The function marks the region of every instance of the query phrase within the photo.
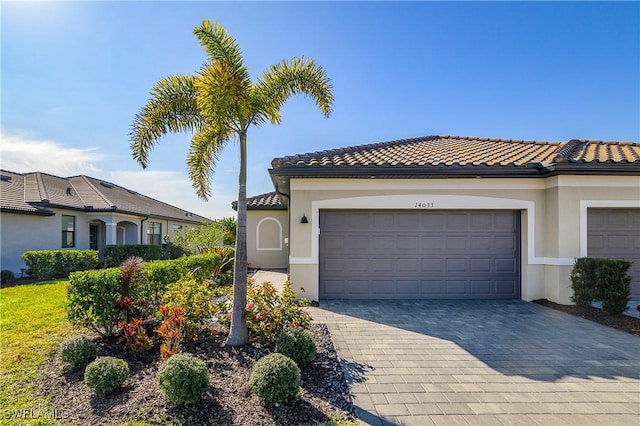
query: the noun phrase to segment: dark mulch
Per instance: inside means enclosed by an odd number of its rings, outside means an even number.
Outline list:
[[[640,336],[640,319],[624,315],[613,316],[609,314],[601,309],[593,307],[583,308],[573,305],[563,305],[552,302],[546,299],[539,299],[532,302],[555,309],[572,315],[579,316],[606,326],[618,329],[635,335]]]
[[[155,348],[143,357],[135,357],[123,350],[114,340],[98,339],[98,356],[114,356],[127,360],[132,375],[120,390],[102,397],[96,397],[83,382],[83,370],[64,374],[60,361],[53,357],[48,365],[44,367],[39,383],[43,397],[51,396],[53,406],[72,424],[117,424],[130,420],[142,420],[161,424],[172,423],[194,425],[292,425],[321,422],[331,419],[354,419],[353,410],[348,387],[327,328],[321,324],[314,324],[310,330],[318,349],[317,357],[312,363],[301,369],[301,389],[299,397],[295,402],[279,404],[265,404],[251,393],[248,383],[252,367],[257,360],[272,351],[272,347],[255,344],[239,347],[227,347],[223,345],[227,335],[219,334],[185,345],[184,351],[204,360],[208,367],[211,386],[205,397],[195,404],[183,406],[167,403],[157,385],[155,377],[160,363],[159,351]]]

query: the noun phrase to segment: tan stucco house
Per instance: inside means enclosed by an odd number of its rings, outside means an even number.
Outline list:
[[[195,227],[210,220],[120,186],[84,175],[65,178],[38,172],[21,174],[0,169],[0,267],[19,274],[25,266],[21,256],[27,250],[91,249],[102,251],[106,245],[121,244],[161,244],[167,235],[172,242],[176,231],[186,227]]]
[[[287,268],[295,288],[305,287],[305,296],[313,300],[336,298],[457,298],[511,298],[529,300],[544,298],[567,305],[570,301],[569,275],[576,257],[603,256],[633,260],[632,298],[640,301],[640,144],[577,140],[559,143],[444,136],[430,136],[275,158],[269,171],[275,192],[248,198],[248,253],[251,266],[265,268]]]

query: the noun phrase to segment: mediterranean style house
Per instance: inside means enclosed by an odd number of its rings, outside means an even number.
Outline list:
[[[38,172],[24,174],[0,170],[0,235],[1,267],[19,274],[25,266],[20,255],[29,250],[92,249],[102,251],[106,245],[121,244],[161,244],[166,237],[172,240],[176,231],[186,227],[194,227],[211,220],[114,184],[83,175],[65,178]]]
[[[569,277],[575,258],[589,256],[632,259],[632,298],[640,301],[640,144],[578,140],[556,143],[446,136],[430,136],[275,158],[269,171],[275,192],[248,198],[248,253],[251,266],[265,268],[288,268],[294,288],[305,287],[305,296],[313,300],[342,298],[459,299],[496,298],[532,300],[543,298],[569,305],[571,293]]]

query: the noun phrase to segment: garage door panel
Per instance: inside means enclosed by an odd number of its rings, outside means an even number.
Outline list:
[[[422,272],[433,273],[435,272],[440,273],[446,272],[444,270],[444,263],[443,259],[439,258],[423,258],[422,261]]]
[[[401,258],[397,260],[397,268],[399,273],[405,273],[409,272],[417,276],[420,271],[420,259],[416,258]]]
[[[320,298],[519,298],[519,212],[509,211],[324,211],[320,211]],[[498,285],[497,280],[508,281],[508,285]],[[353,229],[353,223],[361,224],[359,228]],[[339,234],[342,239],[331,239]],[[338,215],[344,219],[332,218]]]
[[[494,271],[497,273],[509,273],[511,274],[517,272],[517,263],[516,259],[510,258],[504,258],[502,259],[495,259],[495,263]]]
[[[487,258],[485,259],[471,259],[470,262],[471,272],[478,273],[484,273],[491,272],[491,263],[492,265],[491,259]]]
[[[448,235],[445,239],[446,243],[446,250],[465,250],[467,246],[468,238],[465,236]]]
[[[591,257],[604,257],[629,260],[634,262],[629,271],[632,278],[631,287],[631,297],[635,300],[640,300],[640,209],[606,209],[590,208],[587,212],[587,255]]]
[[[470,284],[471,293],[476,296],[482,296],[491,297],[491,280],[472,280]]]
[[[445,293],[448,295],[465,295],[467,292],[466,286],[467,280],[445,280]]]

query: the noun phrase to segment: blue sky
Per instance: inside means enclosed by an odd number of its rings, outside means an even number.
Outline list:
[[[299,55],[316,59],[332,79],[335,99],[334,112],[327,120],[305,97],[292,98],[284,108],[281,126],[266,125],[249,131],[248,193],[253,195],[273,190],[267,171],[274,157],[381,141],[438,134],[550,141],[577,139],[640,141],[640,3],[517,2],[234,2],[1,2],[1,168],[19,172],[40,171],[66,176],[85,174],[116,183],[208,217],[232,216],[230,204],[236,197],[238,152],[235,144],[229,145],[219,162],[209,203],[198,200],[188,180],[185,163],[190,135],[172,135],[164,138],[151,154],[149,168],[143,172],[130,156],[128,130],[135,113],[144,105],[150,88],[158,79],[172,73],[194,73],[206,58],[191,30],[205,19],[220,22],[238,42],[254,79],[272,63]]]

